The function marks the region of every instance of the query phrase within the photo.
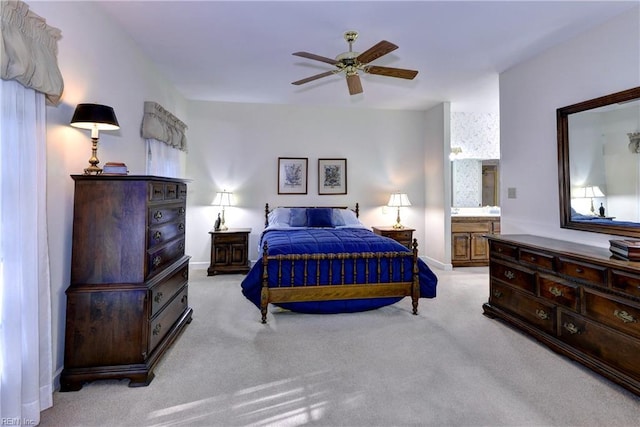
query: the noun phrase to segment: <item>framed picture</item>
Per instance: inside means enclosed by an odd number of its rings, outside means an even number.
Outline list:
[[[308,158],[298,158],[278,157],[278,194],[307,194],[308,164]]]
[[[318,194],[322,195],[337,194],[347,194],[347,160],[343,158],[341,159],[322,159],[318,159]]]

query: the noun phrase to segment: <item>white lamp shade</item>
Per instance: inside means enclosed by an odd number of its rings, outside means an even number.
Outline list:
[[[217,206],[232,206],[234,203],[233,193],[224,191],[222,192],[217,192],[215,197],[212,203],[212,205]]]
[[[389,200],[388,205],[390,207],[398,207],[411,206],[411,202],[410,202],[406,193],[392,193]]]
[[[585,198],[604,197],[605,195],[598,186],[587,186],[583,187],[579,187],[575,188],[572,192],[572,198]]]

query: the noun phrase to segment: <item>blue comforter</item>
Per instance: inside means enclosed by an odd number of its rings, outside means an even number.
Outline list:
[[[394,252],[409,251],[406,247],[392,239],[380,236],[364,228],[336,227],[338,228],[294,228],[283,230],[266,230],[261,237],[260,249],[267,242],[269,255],[290,254],[382,252]],[[289,303],[277,303],[280,307],[298,312],[311,313],[333,313],[365,311],[392,304],[402,299],[402,297]],[[241,284],[243,295],[259,308],[263,269],[262,258],[257,261]],[[422,260],[418,260],[419,268],[420,298],[434,298],[436,294],[437,277]],[[396,259],[391,269],[393,281],[410,281],[412,276],[412,256],[401,259]],[[376,260],[357,260],[355,282],[360,283],[373,280],[376,270]],[[329,274],[329,261],[320,261],[320,282],[325,283],[331,278],[332,284],[339,284],[341,277],[340,267],[336,261],[333,266],[333,274]],[[291,282],[290,263],[284,263],[281,286],[296,286]],[[269,274],[270,286],[274,286],[277,279],[277,262],[269,262]],[[317,274],[314,263],[309,263],[308,284],[315,284]],[[345,274],[345,283],[354,283],[353,270],[347,262]],[[303,273],[303,262],[294,263],[294,274]],[[389,269],[388,263],[383,262],[381,267],[383,274],[383,278],[387,276]],[[369,277],[365,277],[364,262],[370,262]],[[400,262],[404,262],[404,277],[400,277]]]

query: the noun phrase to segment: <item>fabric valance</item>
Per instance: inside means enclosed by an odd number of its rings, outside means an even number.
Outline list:
[[[1,10],[0,55],[0,77],[4,80],[15,80],[25,86],[45,94],[47,102],[56,106],[60,101],[64,87],[63,79],[57,63],[58,41],[61,37],[61,31],[46,24],[46,20],[31,11],[27,4],[19,0],[1,0],[0,5]]]
[[[142,124],[142,137],[146,139],[155,139],[163,142],[170,146],[186,152],[187,150],[187,144],[185,132],[187,127],[184,123],[157,103],[148,101],[144,103],[144,114]]]

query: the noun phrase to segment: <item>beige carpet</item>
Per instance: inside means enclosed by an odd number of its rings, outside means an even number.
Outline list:
[[[194,320],[156,368],[154,381],[146,388],[128,388],[126,381],[99,381],[85,385],[81,391],[54,394],[54,407],[43,412],[41,426],[297,426],[301,425],[366,426],[640,426],[640,399],[583,367],[555,353],[499,321],[483,317],[481,306],[488,296],[487,268],[466,268],[448,272],[435,270],[440,280],[437,299],[420,299],[419,316],[411,316],[409,298],[391,306],[365,313],[333,315],[306,315],[271,309],[267,326],[259,323],[260,312],[239,293],[240,275],[207,277],[204,270],[191,271],[190,296]]]

